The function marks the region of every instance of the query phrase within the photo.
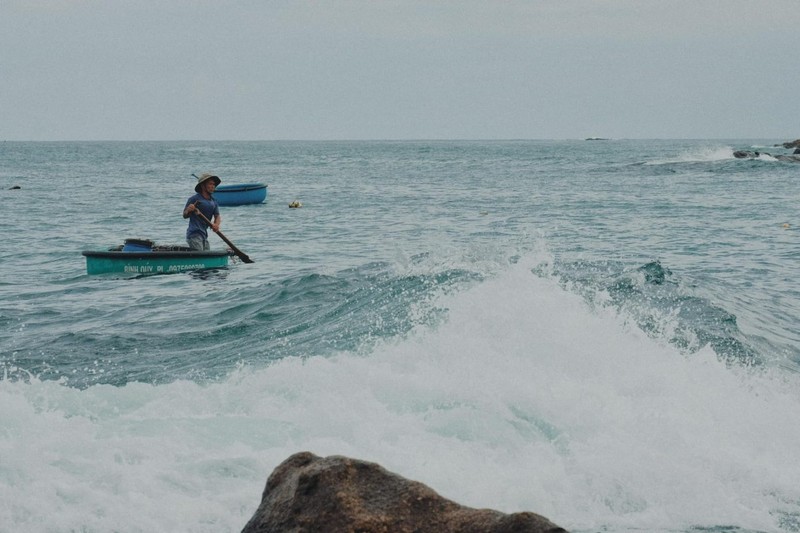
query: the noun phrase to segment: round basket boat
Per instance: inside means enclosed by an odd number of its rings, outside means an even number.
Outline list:
[[[267,185],[259,183],[250,183],[246,184],[221,185],[216,188],[213,195],[220,206],[232,206],[263,203],[267,197]]]

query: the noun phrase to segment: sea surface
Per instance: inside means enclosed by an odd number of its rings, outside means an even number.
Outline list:
[[[2,142],[0,151],[0,532],[239,532],[256,509],[269,473],[299,450],[373,461],[465,505],[509,512],[533,511],[574,532],[799,532],[800,528],[800,166],[765,155],[748,161],[733,158],[734,150],[790,153],[773,145],[790,139],[705,140],[609,140],[587,141],[189,142]],[[227,269],[154,276],[88,276],[82,250],[107,250],[132,237],[183,245],[186,225],[180,213],[200,172],[215,172],[225,184],[266,182],[270,194],[264,204],[222,208],[222,232],[255,262],[233,261]],[[212,233],[212,248],[227,247]]]

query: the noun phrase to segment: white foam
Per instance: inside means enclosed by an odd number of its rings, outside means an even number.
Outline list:
[[[731,146],[708,146],[687,151],[677,155],[673,158],[652,160],[645,164],[656,165],[680,163],[693,163],[723,161],[734,158],[733,154],[734,150]]]
[[[447,497],[470,506],[541,513],[568,529],[654,530],[723,524],[775,532],[781,511],[798,512],[800,467],[795,459],[800,430],[793,417],[800,407],[798,375],[759,374],[724,366],[710,350],[687,356],[644,335],[611,314],[599,315],[554,282],[531,275],[532,258],[526,258],[490,280],[460,293],[441,296],[437,304],[448,309],[448,321],[435,330],[422,329],[376,346],[370,354],[342,353],[329,359],[301,353],[262,369],[242,368],[222,382],[203,386],[188,381],[161,385],[96,386],[80,392],[54,382],[0,383],[0,522],[21,531],[239,531],[257,507],[267,475],[282,459],[306,449],[320,455],[341,454],[378,462],[390,470],[425,483]]]

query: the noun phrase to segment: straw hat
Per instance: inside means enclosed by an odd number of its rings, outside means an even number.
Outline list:
[[[199,193],[200,191],[201,184],[209,179],[214,179],[217,186],[221,183],[221,179],[217,176],[209,173],[204,173],[197,177],[197,183],[195,187],[195,191]]]

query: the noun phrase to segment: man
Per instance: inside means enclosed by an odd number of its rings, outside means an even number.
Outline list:
[[[207,229],[208,225],[202,217],[198,216],[198,212],[203,214],[206,218],[212,222],[211,226],[212,230],[217,231],[221,223],[221,218],[218,204],[213,197],[213,192],[221,182],[220,177],[208,173],[204,173],[197,177],[197,183],[195,187],[195,194],[188,199],[183,212],[183,219],[189,218],[189,223],[186,234],[186,239],[190,248],[197,251],[210,250]]]

